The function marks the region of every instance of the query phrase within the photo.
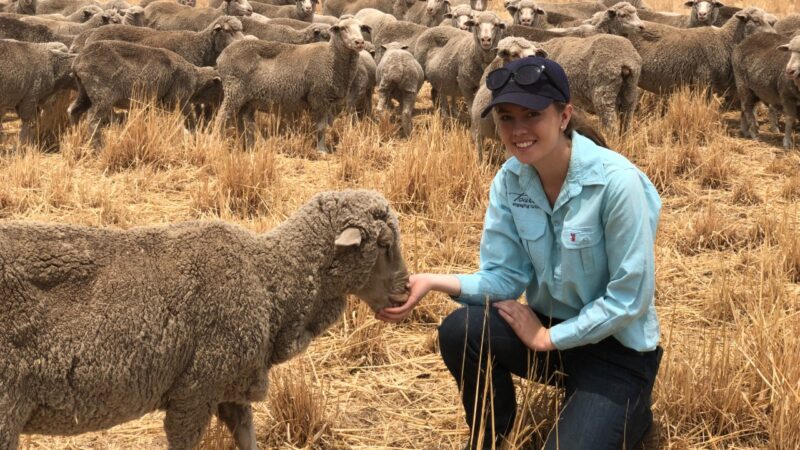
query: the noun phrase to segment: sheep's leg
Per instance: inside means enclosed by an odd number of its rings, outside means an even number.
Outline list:
[[[256,442],[256,438],[253,423],[252,410],[250,404],[226,403],[220,403],[218,406],[218,416],[223,422],[233,435],[237,446],[239,450],[258,450]]]
[[[607,133],[618,133],[617,111],[615,107],[617,95],[620,86],[613,85],[596,88],[593,93],[592,103],[597,114],[600,117],[602,126]]]
[[[772,105],[768,105],[768,114],[769,128],[771,132],[780,132],[779,122],[780,110],[776,107]]]
[[[112,106],[105,104],[93,104],[88,111],[88,122],[89,120],[88,130],[93,145],[96,150],[102,147],[102,127],[108,123],[113,113]]]
[[[416,98],[416,92],[405,92],[402,97],[401,102],[401,120],[403,135],[404,137],[408,137],[411,135],[413,124],[412,116]]]
[[[379,113],[384,113],[387,109],[387,102],[389,102],[388,97],[388,92],[384,89],[379,87],[377,90],[378,96],[378,101],[376,107],[376,111]]]
[[[619,112],[620,128],[620,132],[623,133],[627,132],[631,128],[633,117],[638,105],[639,93],[638,87],[627,77],[624,82],[620,93],[618,97],[617,111]]]
[[[313,115],[314,117],[317,142],[317,151],[324,153],[331,153],[325,143],[325,136],[327,128],[329,124],[329,112],[326,110],[316,110]]]
[[[17,450],[19,442],[19,435],[21,434],[25,424],[33,411],[33,407],[23,407],[19,402],[15,402],[10,396],[14,389],[10,389],[6,392],[0,392],[0,450]],[[6,380],[0,380],[0,385],[7,386]]]
[[[783,144],[784,149],[791,149],[794,145],[793,136],[793,132],[797,119],[797,109],[798,111],[797,103],[792,99],[785,99],[783,102],[783,111],[785,115],[785,124]]]
[[[755,110],[758,100],[757,98],[751,90],[744,88],[738,90],[738,95],[740,99],[741,114],[740,117],[740,132],[743,137],[748,137],[754,139],[758,139],[758,123],[755,114]]]
[[[256,107],[252,105],[247,105],[243,108],[238,116],[238,122],[242,130],[245,148],[251,149],[255,143],[255,138],[256,128],[255,117]]]
[[[211,405],[189,400],[181,400],[177,401],[170,399],[166,414],[164,421],[164,426],[169,446],[169,450],[191,450],[195,448],[199,442],[212,416],[213,412]],[[187,399],[192,397],[187,394]]]
[[[86,113],[92,104],[82,84],[77,79],[78,91],[78,96],[70,105],[67,110],[69,115],[70,122],[74,125],[79,122],[82,115]]]
[[[17,113],[22,123],[19,134],[19,141],[21,145],[35,145],[36,143],[34,126],[36,122],[36,118],[38,113],[38,109],[35,103],[31,101],[28,101],[18,106]]]

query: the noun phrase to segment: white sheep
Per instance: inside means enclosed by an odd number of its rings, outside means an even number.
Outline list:
[[[412,129],[412,117],[417,95],[424,81],[424,73],[422,68],[410,52],[407,45],[394,42],[382,46],[382,54],[377,69],[377,79],[378,103],[376,108],[379,112],[385,111],[390,107],[393,99],[398,101],[401,112],[401,123],[404,136],[409,136]]]

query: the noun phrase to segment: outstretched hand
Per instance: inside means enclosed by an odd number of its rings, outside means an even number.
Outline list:
[[[529,348],[536,351],[549,351],[555,349],[550,338],[549,329],[544,326],[530,307],[522,304],[515,300],[507,300],[492,303],[493,307],[497,308],[500,315],[512,328],[521,341]]]
[[[408,300],[401,306],[384,308],[377,312],[375,317],[380,320],[392,323],[398,323],[405,319],[422,299],[433,287],[431,276],[427,274],[414,274],[409,277],[407,285],[409,292]]]

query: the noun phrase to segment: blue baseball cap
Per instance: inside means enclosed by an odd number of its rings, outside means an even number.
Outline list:
[[[495,105],[509,103],[533,110],[541,110],[546,108],[554,102],[568,103],[570,99],[569,83],[566,74],[561,66],[554,61],[538,56],[527,56],[510,62],[504,66],[489,73],[486,79],[486,84],[492,93],[492,100],[481,113],[481,117],[485,117]]]

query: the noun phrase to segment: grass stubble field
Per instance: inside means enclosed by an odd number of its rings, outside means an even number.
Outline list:
[[[800,150],[782,151],[780,134],[768,130],[761,113],[763,142],[738,138],[738,112],[723,112],[717,103],[687,90],[668,98],[666,115],[655,114],[657,98],[644,94],[632,130],[623,137],[610,137],[611,146],[636,163],[658,187],[664,204],[657,241],[656,298],[665,352],[654,393],[654,407],[663,449],[800,449]],[[387,119],[359,120],[350,114],[339,117],[329,136],[338,144],[336,153],[321,157],[314,149],[309,125],[301,125],[282,135],[275,132],[281,126],[265,114],[258,118],[264,135],[250,153],[239,150],[234,140],[209,133],[185,134],[178,114],[137,104],[126,123],[108,129],[104,148],[90,149],[84,125],[59,132],[58,150],[14,149],[19,122],[6,122],[0,139],[0,220],[53,221],[120,228],[198,219],[231,221],[258,232],[270,230],[318,191],[357,187],[381,190],[400,214],[405,256],[412,272],[468,272],[476,269],[482,221],[489,185],[498,165],[477,162],[467,128],[430,112],[430,100],[425,87],[410,139],[396,138],[397,126]],[[443,295],[429,295],[404,324],[390,326],[375,320],[368,308],[352,298],[344,319],[318,339],[302,356],[272,369],[268,401],[254,405],[259,446],[272,449],[461,449],[467,432],[455,384],[437,354],[436,326],[457,305]],[[165,448],[161,412],[104,431],[71,437],[23,436],[20,449],[136,449]],[[519,404],[531,414],[520,414],[511,448],[542,440],[553,421],[560,398],[556,390],[519,380]],[[205,450],[234,449],[229,433],[213,421],[199,449]],[[764,0],[749,2],[781,16],[799,10],[789,2]],[[649,0],[659,10],[681,11],[683,1]],[[65,110],[68,99],[57,99],[49,108]],[[48,127],[65,119],[57,116]]]

